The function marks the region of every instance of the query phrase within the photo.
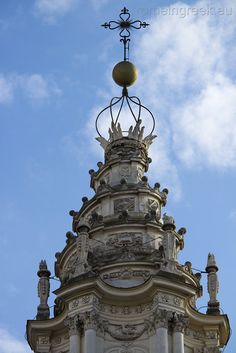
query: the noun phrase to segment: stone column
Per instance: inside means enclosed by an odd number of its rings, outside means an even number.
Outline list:
[[[69,353],[80,353],[80,337],[79,322],[77,314],[76,316],[67,318],[64,323],[68,327],[69,333],[69,346],[70,348]]]
[[[82,317],[82,318],[84,325],[84,353],[96,353],[96,336],[97,320],[97,316],[95,312],[93,311],[89,312],[85,312]]]
[[[156,330],[156,348],[155,352],[158,353],[167,353],[169,352],[168,347],[168,326],[169,314],[167,310],[163,310],[159,309],[156,314],[155,322]]]
[[[176,315],[173,326],[173,353],[184,353],[184,332],[187,325],[187,318],[183,315]]]

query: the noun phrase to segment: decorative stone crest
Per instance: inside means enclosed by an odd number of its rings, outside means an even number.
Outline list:
[[[147,327],[148,326],[144,323],[140,324],[124,324],[120,325],[116,324],[113,324],[107,321],[103,321],[104,332],[105,332],[109,333],[112,337],[118,340],[124,341],[128,341],[137,339],[139,337],[146,331]]]
[[[114,213],[120,213],[124,211],[134,211],[135,203],[135,198],[133,197],[129,197],[131,198],[126,198],[118,199],[114,201]]]

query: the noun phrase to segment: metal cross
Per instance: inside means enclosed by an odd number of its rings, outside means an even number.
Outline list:
[[[133,28],[134,29],[146,28],[149,24],[145,22],[141,22],[140,20],[131,20],[129,10],[125,7],[124,7],[119,15],[119,19],[116,21],[112,21],[106,22],[101,25],[105,28],[108,28],[112,30],[118,29],[119,30],[120,42],[122,42],[124,47],[124,61],[129,61],[129,52],[130,32]]]

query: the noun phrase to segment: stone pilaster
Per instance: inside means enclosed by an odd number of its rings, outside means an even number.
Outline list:
[[[98,317],[95,311],[88,311],[80,315],[80,316],[84,326],[84,353],[96,353],[96,334]]]
[[[168,324],[170,315],[168,311],[162,309],[158,309],[155,316],[156,337],[156,345],[155,350],[156,348],[156,353],[167,353],[169,352],[168,343]]]
[[[68,329],[69,335],[69,345],[70,349],[69,353],[80,353],[80,335],[81,331],[79,325],[79,319],[77,315],[76,315],[72,317],[68,317],[64,322],[65,325]]]
[[[173,353],[184,353],[184,333],[188,322],[187,317],[181,314],[175,314],[172,321],[173,333]]]

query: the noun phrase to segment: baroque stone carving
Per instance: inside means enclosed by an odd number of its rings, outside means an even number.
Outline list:
[[[49,278],[51,274],[47,267],[47,264],[45,260],[41,260],[41,261],[39,265],[38,277],[39,275],[38,288],[38,296],[40,299],[40,303],[37,309],[37,314],[36,318],[39,320],[46,319],[48,319],[50,315],[50,312],[48,304],[48,300],[50,289],[50,285]]]
[[[97,329],[98,321],[98,317],[97,313],[93,310],[91,311],[87,311],[79,315],[80,320],[83,322],[84,328],[85,330],[90,329]]]
[[[130,166],[126,165],[122,165],[120,168],[120,177],[127,181],[131,174],[130,170]]]
[[[114,201],[114,213],[120,213],[124,211],[134,211],[135,203],[135,198],[133,197],[129,197],[131,198],[126,198],[118,199]]]
[[[135,270],[126,267],[121,270],[103,275],[103,278],[104,280],[109,279],[113,279],[117,278],[122,279],[129,279],[137,277],[141,277],[146,280],[150,275],[150,271],[142,270]]]
[[[170,321],[171,321],[171,326],[175,332],[180,332],[184,333],[189,321],[187,316],[182,314],[177,313],[173,313],[172,317]]]
[[[65,307],[65,303],[63,299],[59,297],[55,299],[54,304],[55,304],[54,307],[54,315],[55,317],[59,315],[64,311]]]
[[[98,246],[95,248],[93,248],[93,253],[90,260],[89,258],[90,263],[94,265],[96,264],[101,265],[108,263],[116,262],[129,261],[141,261],[143,260],[152,262],[152,264],[157,264],[163,262],[163,251],[155,249],[150,245],[150,242],[146,245],[143,244],[143,236],[139,234],[125,232],[120,234],[111,235],[105,245],[107,246]]]
[[[99,213],[95,211],[93,212],[92,213],[89,219],[89,223],[91,228],[93,228],[102,224],[103,222],[103,216],[99,214],[97,214]]]
[[[74,335],[78,333],[79,321],[79,319],[77,315],[76,315],[72,317],[67,317],[64,322],[64,325],[68,328],[69,332],[69,336]]]
[[[70,258],[67,262],[63,270],[62,280],[65,282],[74,277],[76,277],[90,270],[90,267],[88,263],[89,238],[89,234],[85,231],[81,231],[76,239],[76,252],[72,254]]]
[[[169,321],[171,317],[171,313],[168,311],[164,309],[159,309],[155,312],[154,317],[154,319],[156,328],[162,327],[167,328],[168,328]]]
[[[38,339],[38,343],[41,345],[48,345],[50,342],[50,338],[47,336],[40,336]]]
[[[110,334],[114,339],[125,341],[134,340],[141,336],[145,331],[147,329],[147,325],[145,323],[141,324],[119,324],[121,325],[115,324],[111,324],[111,323],[107,321],[103,321],[104,332],[106,332]]]

